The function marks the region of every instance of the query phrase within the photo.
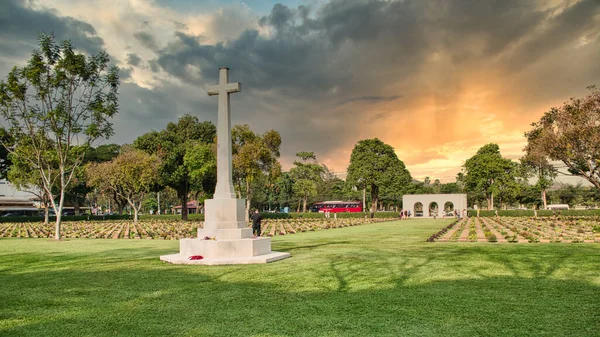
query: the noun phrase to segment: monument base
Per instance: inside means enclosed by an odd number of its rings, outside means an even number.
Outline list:
[[[263,264],[283,259],[290,257],[290,253],[280,252],[270,252],[270,253],[262,255],[247,257],[211,258],[205,258],[201,260],[190,260],[188,256],[184,256],[180,254],[165,255],[160,257],[160,260],[170,263],[175,264],[202,265],[220,265],[243,264]]]
[[[175,254],[162,256],[159,258],[163,261],[175,264],[190,264],[211,265],[234,264],[249,264],[268,263],[290,257],[289,253],[271,251],[271,238],[258,237],[260,238],[225,239],[223,240],[207,240],[198,238],[194,239],[180,239],[180,254]],[[195,259],[190,258],[195,257]]]
[[[203,228],[198,230],[198,238],[179,240],[180,246],[179,254],[160,256],[161,261],[177,264],[217,265],[228,264],[249,264],[268,263],[290,257],[289,253],[271,251],[271,238],[264,237],[252,238],[252,228],[248,228],[245,218],[245,199],[206,199],[205,204],[205,220]]]

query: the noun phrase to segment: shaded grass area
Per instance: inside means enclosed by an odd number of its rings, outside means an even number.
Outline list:
[[[168,241],[78,239],[60,242],[43,239],[0,239],[0,336],[368,336],[440,336],[526,335],[537,336],[597,336],[600,329],[600,246],[593,244],[576,244],[500,245],[488,243],[425,243],[425,238],[451,221],[408,220],[274,237],[273,250],[291,252],[292,258],[266,265],[224,266],[215,267],[170,265],[159,261],[158,256],[178,251],[178,242]]]

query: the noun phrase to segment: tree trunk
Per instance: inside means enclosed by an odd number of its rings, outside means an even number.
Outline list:
[[[59,203],[58,208],[55,208],[56,217],[55,228],[55,240],[60,240],[61,238],[61,223],[62,213],[64,202],[64,190],[61,190]]]
[[[81,208],[78,202],[76,201],[74,204],[74,215],[80,215],[80,210]]]
[[[541,195],[542,194],[543,209],[546,209],[547,207],[547,206],[546,189],[542,189]]]
[[[139,210],[135,205],[132,207],[134,211],[134,224],[137,224],[138,222],[138,214]],[[140,201],[140,205],[141,207],[141,203]]]
[[[185,191],[186,192],[181,195],[181,220],[187,220],[187,187],[186,185]]]
[[[46,201],[45,203],[44,201],[44,224],[46,224],[46,226],[49,222],[49,206]]]
[[[365,212],[366,208],[366,188],[364,188],[363,191],[362,202],[363,200],[363,212]]]
[[[304,196],[303,199],[303,213],[307,213],[306,212],[307,196]]]
[[[491,196],[491,200],[490,198],[491,202],[491,209],[494,209],[494,195],[492,191]]]
[[[246,207],[245,218],[248,223],[249,219],[251,202],[252,194],[251,196],[250,185],[248,179],[246,179]]]
[[[371,218],[373,218],[379,202],[378,197],[378,187],[373,185],[371,187],[372,204],[371,205]]]

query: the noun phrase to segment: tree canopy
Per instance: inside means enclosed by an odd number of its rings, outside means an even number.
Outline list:
[[[542,116],[538,122],[532,124],[532,129],[525,134],[528,142],[526,149],[527,153],[534,153],[542,160],[546,158],[563,163],[569,174],[584,178],[596,187],[600,189],[600,90],[591,85],[589,95],[583,98],[573,98],[559,107],[552,108]]]
[[[293,193],[302,200],[302,211],[306,213],[308,198],[316,195],[318,191],[317,190],[318,183],[322,180],[321,176],[324,172],[323,166],[319,165],[313,152],[298,152],[297,155],[300,159],[293,162],[295,166],[290,170],[290,176],[293,178],[294,182],[292,186]]]
[[[188,153],[194,151],[195,146],[214,143],[216,135],[216,126],[209,121],[199,122],[197,117],[187,114],[174,123],[170,122],[165,129],[159,132],[153,131],[138,137],[134,142],[134,147],[145,151],[150,154],[155,154],[161,159],[160,174],[160,185],[171,187],[176,191],[182,206],[182,219],[187,220],[188,211],[187,204],[190,191],[195,190],[201,190],[205,184],[200,182],[196,179],[191,179],[191,171],[203,165],[199,163],[192,163],[191,158],[209,158],[207,157],[191,157]],[[202,178],[214,179],[211,175],[205,174]],[[187,166],[185,159],[187,153],[188,156]],[[214,191],[207,191],[207,193],[214,193]]]
[[[131,148],[127,148],[113,160],[108,162],[90,164],[87,168],[87,179],[90,185],[96,187],[101,190],[111,193],[115,193],[127,200],[129,204],[134,212],[134,222],[137,223],[139,211],[142,205],[145,195],[153,190],[158,180],[158,176],[160,164],[160,159],[155,155],[150,155],[143,151]]]
[[[391,193],[393,189],[397,193],[403,193],[409,186],[412,179],[410,174],[401,160],[399,160],[392,146],[386,144],[377,138],[358,141],[352,152],[348,169],[347,179],[347,183],[360,189],[369,187],[370,189],[372,202],[371,215],[375,212],[381,192]]]
[[[109,55],[104,52],[89,56],[77,53],[70,41],[55,42],[53,35],[40,34],[39,49],[34,51],[26,66],[15,66],[8,75],[6,81],[0,81],[0,113],[8,125],[6,131],[13,143],[3,145],[13,156],[28,161],[28,165],[40,175],[44,191],[47,195],[56,214],[56,240],[60,239],[60,225],[65,192],[83,161],[85,153],[83,149],[98,140],[110,137],[114,133],[109,119],[118,112],[118,95],[119,79],[117,67],[109,67]]]
[[[489,143],[480,148],[475,155],[467,160],[463,166],[465,171],[462,181],[464,183],[466,191],[474,193],[481,193],[485,195],[488,205],[488,209],[494,209],[494,195],[502,194],[505,197],[515,197],[518,192],[518,185],[516,180],[517,168],[515,163],[508,159],[502,157],[498,145],[493,143]]]
[[[238,194],[241,198],[242,192],[246,200],[246,215],[248,216],[254,195],[257,190],[255,183],[263,180],[267,180],[269,186],[273,186],[277,178],[281,173],[281,166],[278,160],[280,155],[281,137],[277,131],[271,130],[262,135],[254,133],[248,124],[234,126],[232,130],[232,152],[233,178]]]

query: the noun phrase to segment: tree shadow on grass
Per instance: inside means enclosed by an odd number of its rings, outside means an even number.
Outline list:
[[[356,291],[334,291],[296,292],[268,282],[221,282],[213,277],[188,273],[183,270],[122,270],[114,272],[57,271],[40,275],[30,275],[26,281],[19,277],[2,276],[3,284],[15,289],[10,295],[2,291],[0,335],[21,336],[102,336],[111,335],[134,336],[233,336],[276,335],[303,336],[326,335],[396,336],[403,335],[425,336],[540,335],[595,335],[598,330],[597,312],[600,308],[600,288],[585,283],[537,278],[498,277],[481,280],[442,281],[410,286],[396,286],[389,289],[371,289]]]
[[[300,246],[292,242],[277,242],[277,251],[282,251],[289,252],[293,253],[294,251],[306,249],[311,250],[317,248],[332,246],[339,245],[345,245],[350,243],[350,241],[337,241],[333,242],[325,242],[317,244],[304,245]]]
[[[486,336],[594,336],[599,330],[600,287],[589,282],[551,278],[555,271],[579,263],[579,257],[563,258],[570,251],[549,258],[543,249],[514,255],[488,247],[435,249],[427,247],[403,252],[399,256],[379,255],[371,250],[358,254],[344,250],[325,257],[326,267],[313,266],[314,274],[298,274],[302,265],[292,259],[265,266],[233,266],[213,267],[169,265],[143,257],[164,250],[156,249],[140,252],[118,249],[97,254],[74,254],[35,261],[35,256],[10,256],[12,269],[0,271],[0,335],[13,336],[268,336]],[[425,279],[423,275],[438,276],[437,265],[453,262],[460,272],[451,279]],[[489,264],[509,271],[510,275],[488,275]],[[480,265],[469,264],[469,256],[483,259]],[[326,273],[333,279],[333,287],[321,283],[327,281]],[[27,274],[19,273],[19,269],[27,269]],[[289,278],[277,277],[285,272]],[[585,268],[595,268],[595,262]]]

